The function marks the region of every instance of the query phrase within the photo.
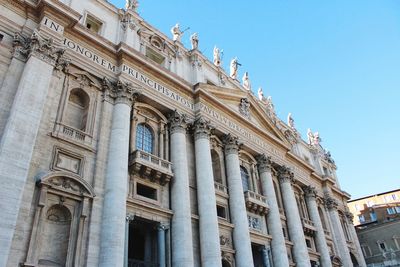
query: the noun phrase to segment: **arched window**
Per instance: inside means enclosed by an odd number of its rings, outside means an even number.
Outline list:
[[[324,230],[327,230],[326,222],[325,221],[325,217],[323,212],[321,208],[319,207],[318,206],[318,210],[322,225]]]
[[[214,181],[219,183],[222,184],[221,168],[220,159],[218,154],[215,150],[211,150],[212,164],[213,169]]]
[[[247,169],[242,166],[240,166],[241,175],[243,191],[245,192],[249,190],[249,175]]]
[[[137,126],[136,137],[136,149],[138,149],[144,151],[148,153],[153,153],[153,133],[151,129],[148,125],[144,124],[140,124]]]
[[[86,92],[81,89],[77,88],[72,90],[71,91],[68,100],[67,112],[66,117],[66,124],[74,128],[82,131],[86,131],[87,125],[87,121],[89,106],[90,99]]]

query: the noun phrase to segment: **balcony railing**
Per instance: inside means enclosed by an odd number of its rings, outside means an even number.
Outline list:
[[[267,213],[269,209],[267,202],[266,197],[251,191],[245,191],[244,194],[246,206],[249,211],[262,215],[263,215]]]
[[[86,146],[91,148],[93,145],[93,139],[91,135],[82,131],[69,126],[65,125],[61,123],[56,123],[54,130],[52,134],[55,137],[74,142],[74,143]]]
[[[129,160],[129,169],[131,173],[139,174],[143,178],[151,180],[150,181],[159,183],[164,186],[167,183],[171,180],[173,176],[172,169],[172,163],[169,162],[149,153],[140,150],[136,150],[130,155]]]
[[[217,182],[214,182],[214,184],[215,190],[221,192],[225,194],[228,194],[228,191],[226,186],[221,184]]]
[[[305,218],[301,218],[302,223],[303,227],[304,233],[308,235],[313,235],[316,230],[314,223],[310,220]]]

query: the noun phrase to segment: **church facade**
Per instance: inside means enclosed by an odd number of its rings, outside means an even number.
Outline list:
[[[172,37],[167,36],[144,21],[137,12],[137,1],[127,1],[126,9],[119,9],[104,0],[0,0],[0,209],[0,266],[12,267],[19,266],[185,267],[316,266],[366,266],[347,206],[348,194],[341,189],[336,176],[336,166],[329,153],[322,148],[318,134],[309,131],[307,142],[301,139],[290,114],[286,123],[276,116],[271,97],[265,98],[261,89],[256,97],[252,92],[247,72],[241,84],[237,77],[238,59],[232,59],[229,75],[223,69],[218,47],[214,49],[213,62],[198,50],[199,40],[197,35],[191,35],[192,49],[185,48],[180,40],[185,37],[177,24],[171,29]]]

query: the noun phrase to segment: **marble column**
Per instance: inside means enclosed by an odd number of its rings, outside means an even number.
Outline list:
[[[317,250],[320,254],[320,263],[322,267],[331,267],[332,265],[330,257],[329,249],[327,244],[325,235],[321,219],[319,215],[318,208],[316,200],[316,188],[309,186],[303,188],[305,196],[307,206],[310,217],[316,229],[315,239]]]
[[[0,217],[0,266],[6,266],[11,247],[13,237],[17,222],[18,213],[21,203],[24,188],[28,177],[28,173],[44,107],[46,100],[54,68],[62,69],[67,66],[68,62],[63,56],[64,50],[57,48],[52,39],[47,39],[41,36],[39,32],[35,30],[31,37],[27,38],[17,35],[14,38],[14,57],[22,58],[26,62],[19,80],[12,81],[18,84],[14,98],[0,142],[0,209],[2,213]],[[5,82],[11,82],[6,78]]]
[[[236,252],[235,254],[236,264],[237,267],[249,267],[253,266],[253,259],[247,214],[244,198],[238,153],[239,149],[239,143],[237,137],[227,134],[223,140],[225,147],[226,172],[228,181],[229,201],[231,218],[231,222],[234,224],[233,235],[233,240]]]
[[[119,80],[115,85],[106,78],[103,81],[104,90],[109,97],[114,100],[114,105],[112,117],[111,129],[107,160],[105,180],[105,191],[103,205],[102,223],[100,237],[100,258],[99,266],[104,267],[112,266],[119,267],[124,265],[125,224],[126,222],[126,207],[128,168],[129,143],[130,127],[130,118],[131,106],[134,100],[138,96],[139,92],[130,85]]]
[[[157,235],[158,243],[157,247],[158,251],[158,259],[159,267],[166,267],[166,249],[165,245],[166,243],[166,239],[165,235],[166,227],[163,225],[161,224],[157,226]]]
[[[346,240],[341,223],[337,209],[338,205],[337,201],[331,196],[327,194],[324,199],[325,205],[328,211],[328,215],[331,221],[332,233],[335,244],[344,267],[349,267],[353,266],[349,252]]]
[[[185,114],[174,111],[169,117],[171,153],[172,170],[174,174],[171,184],[171,207],[174,213],[171,221],[172,243],[172,266],[177,267],[185,267],[194,265],[193,254],[192,229],[189,186],[188,167],[186,145],[186,131],[189,121]]]
[[[346,210],[345,214],[347,221],[349,225],[350,235],[351,233],[351,239],[355,245],[356,246],[357,254],[357,259],[360,266],[361,267],[366,267],[366,264],[362,251],[359,241],[353,222],[354,215],[351,212],[347,211]]]
[[[301,267],[307,267],[311,266],[307,247],[303,230],[303,228],[296,200],[292,186],[292,183],[294,183],[294,177],[293,173],[287,166],[281,166],[278,168],[278,172],[284,206],[287,216],[286,215],[288,229],[291,241],[293,242],[293,255],[296,266]]]
[[[275,267],[285,267],[289,266],[289,261],[287,255],[287,251],[283,232],[278,203],[277,200],[276,193],[274,189],[272,174],[272,163],[271,158],[263,154],[257,157],[258,165],[258,169],[261,181],[263,195],[266,196],[269,209],[267,216],[267,224],[269,233],[272,237],[271,245],[272,249],[272,260]]]
[[[211,128],[210,123],[201,117],[194,122],[195,149],[196,167],[197,195],[198,201],[199,223],[200,236],[201,262],[202,266],[221,266],[221,255],[219,235],[218,217],[217,216],[215,190],[210,146],[210,142],[209,140]]]

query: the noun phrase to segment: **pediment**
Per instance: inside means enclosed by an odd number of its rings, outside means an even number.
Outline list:
[[[228,88],[207,84],[197,84],[195,90],[199,90],[199,95],[203,96],[204,101],[214,102],[218,106],[220,106],[222,110],[227,108],[235,113],[237,120],[243,120],[262,131],[270,137],[281,142],[290,147],[290,143],[280,129],[279,124],[279,119],[270,116],[267,110],[265,103],[261,103],[252,92],[237,88]]]

